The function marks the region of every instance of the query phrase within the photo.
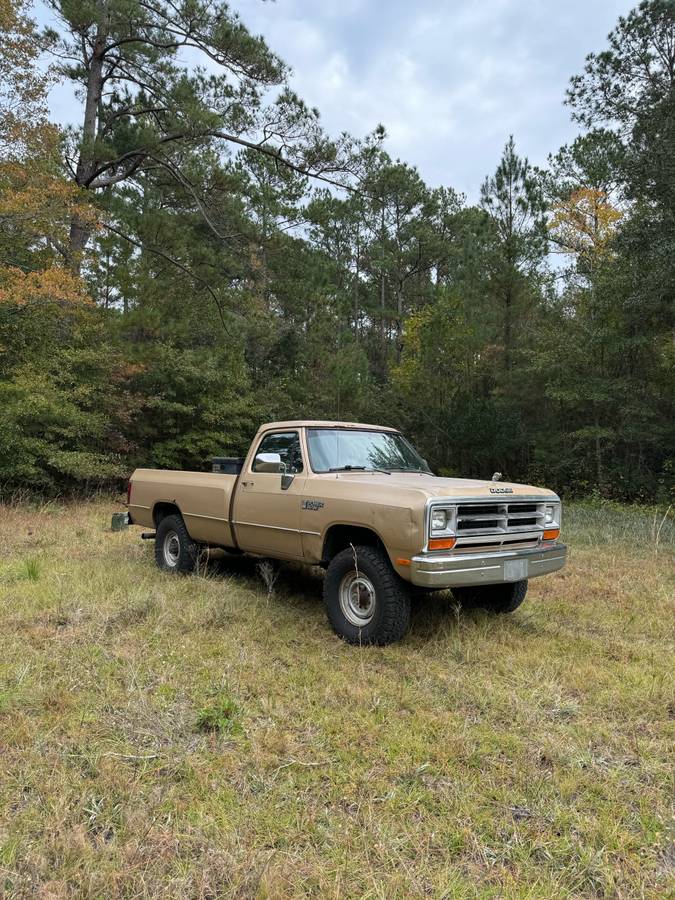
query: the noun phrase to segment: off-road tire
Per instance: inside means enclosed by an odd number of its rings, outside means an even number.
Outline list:
[[[156,530],[155,543],[155,560],[157,565],[161,570],[173,574],[194,572],[199,558],[199,546],[189,535],[182,517],[178,513],[162,518]],[[167,543],[172,547],[172,552],[166,551]]]
[[[516,582],[453,589],[452,594],[462,605],[479,607],[498,614],[509,613],[517,609],[524,601],[528,587],[528,581],[524,579]]]
[[[336,633],[348,643],[366,645],[384,645],[400,640],[409,628],[411,603],[408,586],[394,571],[385,552],[378,548],[366,545],[345,548],[333,558],[327,568],[324,583],[324,601],[330,623]],[[374,608],[371,620],[359,627],[346,617],[341,604],[340,595],[343,579],[356,572],[368,579],[374,590]]]

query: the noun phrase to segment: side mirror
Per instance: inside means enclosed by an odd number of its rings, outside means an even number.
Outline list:
[[[282,471],[281,457],[279,453],[260,453],[255,456],[253,468],[254,472],[278,474]]]

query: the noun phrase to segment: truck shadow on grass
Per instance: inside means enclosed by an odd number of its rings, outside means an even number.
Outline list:
[[[209,555],[209,559],[200,570],[200,574],[211,579],[224,581],[233,578],[240,580],[243,586],[286,608],[290,606],[300,614],[316,620],[316,624],[328,628],[323,605],[323,570],[318,567],[309,567],[305,565],[266,560],[244,555],[239,556],[216,552]],[[422,643],[438,639],[440,633],[454,631],[461,626],[469,626],[497,619],[503,620],[511,617],[496,617],[474,607],[462,606],[453,596],[449,590],[437,591],[412,591],[411,624],[407,637]]]

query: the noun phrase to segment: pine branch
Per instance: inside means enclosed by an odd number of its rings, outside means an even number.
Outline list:
[[[183,272],[191,279],[202,285],[212,298],[216,306],[222,326],[227,335],[231,337],[231,333],[227,326],[222,308],[219,299],[209,284],[203,279],[177,260],[166,253],[150,245],[141,243],[130,236],[116,228],[108,222],[102,222],[103,226],[110,231],[139,249],[149,252],[168,262]]]

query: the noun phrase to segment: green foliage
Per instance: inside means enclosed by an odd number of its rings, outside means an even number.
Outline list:
[[[248,445],[251,432],[257,429],[256,409],[252,402],[244,375],[245,367],[241,356],[195,350],[181,350],[168,343],[156,343],[144,358],[143,369],[132,379],[131,387],[139,398],[139,409],[130,433],[130,438],[138,449],[144,448],[146,463],[162,467],[208,468],[211,456],[242,452]]]
[[[36,582],[40,579],[41,567],[39,560],[32,558],[23,560],[23,564],[21,574],[23,578],[29,581]]]
[[[212,700],[198,712],[196,720],[196,727],[198,731],[207,732],[215,732],[232,736],[241,734],[242,728],[238,720],[239,710],[235,701],[229,695],[219,695]]]
[[[66,311],[51,303],[33,306],[0,308],[0,336],[8,349],[3,356],[2,377],[0,381],[0,486],[9,490],[24,486],[48,492],[82,483],[91,486],[100,485],[123,475],[122,453],[124,442],[117,427],[119,418],[123,413],[122,398],[113,387],[121,361],[107,344],[100,313],[94,309]]]

